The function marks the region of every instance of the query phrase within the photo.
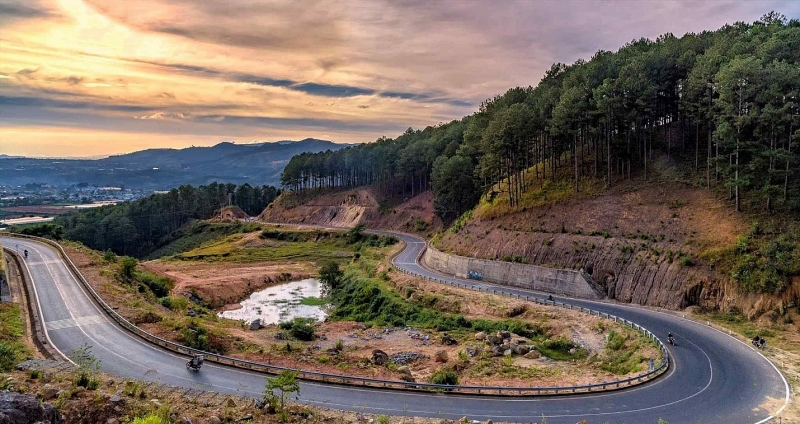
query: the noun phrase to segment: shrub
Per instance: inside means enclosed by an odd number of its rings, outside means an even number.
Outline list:
[[[606,348],[615,351],[621,349],[624,345],[627,338],[623,335],[616,332],[617,331],[611,330],[608,336],[608,339],[606,343]]]
[[[117,257],[115,253],[109,249],[107,249],[103,254],[103,259],[105,262],[112,263],[116,263],[117,259]]]
[[[315,320],[310,318],[302,318],[298,317],[291,321],[283,322],[279,324],[280,329],[288,330],[292,336],[299,340],[310,341],[314,339],[315,335],[315,325],[314,327]]]
[[[122,259],[120,266],[120,275],[124,278],[129,280],[133,278],[135,270],[139,262],[134,258],[125,255]]]
[[[690,259],[692,258],[686,257],[685,256],[679,259],[679,265],[684,266],[693,266],[694,264],[694,262]]]
[[[459,381],[458,376],[453,370],[442,369],[437,371],[431,376],[429,381],[434,384],[453,385],[458,385]]]

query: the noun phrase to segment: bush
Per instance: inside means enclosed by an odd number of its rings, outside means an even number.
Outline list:
[[[284,330],[288,330],[292,336],[299,340],[306,341],[312,341],[315,337],[315,320],[310,318],[302,318],[298,317],[291,321],[281,322],[278,326]]]
[[[686,257],[685,256],[679,259],[679,265],[684,266],[693,266],[694,264],[694,262],[690,259],[692,258]]]
[[[608,339],[606,343],[606,348],[611,350],[616,351],[624,347],[625,342],[627,338],[623,335],[616,332],[617,331],[611,330],[608,336]]]
[[[453,370],[442,369],[437,371],[431,376],[429,381],[434,384],[451,385],[459,385],[459,380],[458,376]]]

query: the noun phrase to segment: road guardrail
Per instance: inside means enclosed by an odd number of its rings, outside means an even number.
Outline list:
[[[662,359],[657,367],[641,374],[623,379],[578,386],[520,386],[514,387],[494,386],[451,385],[388,380],[326,373],[278,366],[240,359],[191,348],[156,336],[141,329],[123,317],[99,296],[68,256],[60,244],[52,240],[39,237],[5,232],[3,235],[34,240],[54,247],[59,253],[70,270],[99,307],[119,325],[123,328],[148,342],[177,353],[189,355],[203,354],[206,360],[216,363],[274,375],[287,370],[297,372],[300,379],[305,380],[352,386],[396,389],[417,391],[470,394],[517,396],[557,395],[609,391],[637,385],[653,379],[666,371],[669,365],[669,357],[665,346],[654,334],[635,323],[609,314],[560,302],[549,301],[532,296],[523,296],[442,280],[431,278],[404,270],[393,264],[394,267],[402,272],[449,285],[501,295],[510,295],[516,298],[545,305],[562,307],[614,320],[642,333],[658,344],[662,353]]]

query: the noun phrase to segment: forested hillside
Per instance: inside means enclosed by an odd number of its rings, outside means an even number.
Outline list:
[[[282,185],[293,190],[322,187],[352,187],[371,184],[391,196],[409,196],[433,188],[437,214],[448,222],[474,207],[484,192],[507,198],[511,207],[518,207],[533,173],[535,180],[551,180],[568,168],[575,190],[580,192],[582,178],[601,179],[607,188],[624,179],[647,178],[656,151],[694,171],[693,183],[728,195],[731,209],[789,213],[800,211],[800,176],[798,97],[800,93],[800,23],[773,12],[751,24],[740,22],[711,31],[677,37],[667,33],[656,40],[641,39],[630,42],[616,52],[599,51],[588,61],[580,60],[571,65],[554,64],[536,87],[515,88],[483,103],[477,112],[460,120],[420,130],[409,129],[396,139],[380,138],[377,142],[338,151],[294,156],[283,172]]]
[[[73,214],[58,217],[55,222],[64,227],[64,237],[71,240],[79,241],[92,248],[99,250],[110,249],[120,255],[142,257],[170,241],[168,236],[192,220],[211,218],[223,207],[231,203],[237,205],[250,215],[256,215],[275,199],[280,192],[273,186],[253,187],[247,184],[241,185],[211,183],[213,184],[196,187],[184,185],[165,194],[155,194],[149,197],[132,202],[92,209],[82,210]]]

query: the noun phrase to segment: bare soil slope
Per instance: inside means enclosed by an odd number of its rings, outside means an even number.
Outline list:
[[[442,227],[442,223],[434,213],[432,203],[432,192],[426,192],[410,199],[394,207],[381,205],[388,202],[369,188],[362,188],[319,196],[299,206],[287,207],[279,199],[265,209],[259,217],[260,221],[343,227],[352,227],[361,223],[370,228],[379,228],[426,234]]]
[[[491,259],[514,260],[541,265],[573,269],[585,269],[605,288],[609,297],[623,301],[675,309],[695,305],[715,307],[722,302],[728,277],[715,272],[714,266],[699,259],[705,250],[733,245],[744,226],[725,204],[706,191],[676,182],[660,181],[648,182],[630,181],[595,196],[581,195],[545,206],[496,217],[485,218],[486,214],[477,213],[457,232],[448,231],[437,243],[442,249],[457,254]]]

